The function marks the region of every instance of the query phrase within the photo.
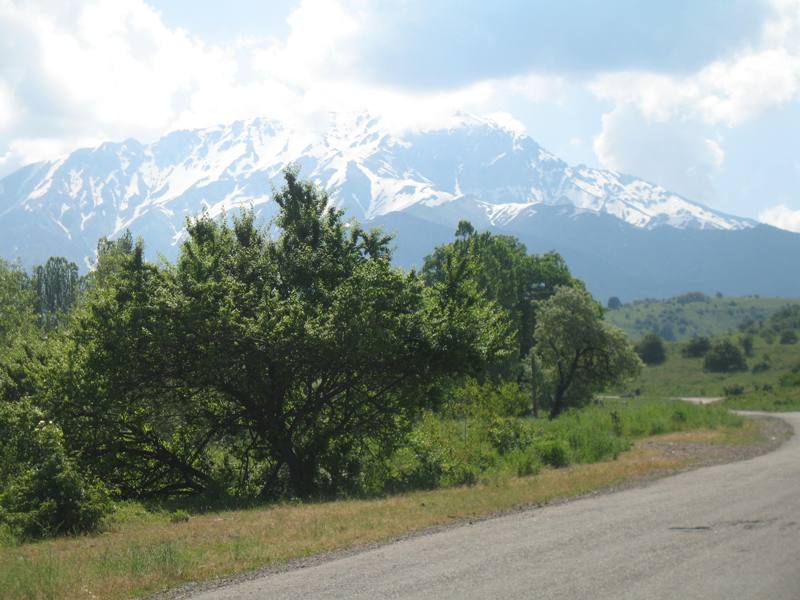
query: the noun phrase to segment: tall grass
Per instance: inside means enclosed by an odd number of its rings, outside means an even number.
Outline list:
[[[719,406],[707,405],[693,405],[674,400],[637,398],[633,400],[607,400],[580,410],[568,411],[556,420],[494,417],[463,419],[446,419],[430,414],[425,417],[411,435],[409,442],[387,459],[367,466],[363,489],[368,493],[395,492],[421,488],[433,488],[474,483],[489,479],[535,473],[543,466],[562,467],[576,463],[590,463],[616,457],[629,448],[636,438],[676,431],[724,426],[741,427],[742,419]]]

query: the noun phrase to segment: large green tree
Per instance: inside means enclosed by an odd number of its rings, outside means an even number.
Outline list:
[[[144,263],[140,246],[116,255],[115,266],[91,292],[78,316],[66,360],[65,418],[80,427],[65,426],[65,432],[80,431],[75,441],[84,448],[83,456],[127,494],[192,492],[220,485],[235,493],[267,495],[286,493],[305,495],[345,484],[356,475],[364,451],[391,447],[422,409],[434,402],[440,379],[477,370],[506,348],[507,336],[501,312],[481,299],[471,278],[448,276],[426,287],[417,275],[404,273],[390,265],[389,237],[345,221],[320,190],[288,170],[284,188],[277,193],[279,238],[273,239],[255,226],[252,212],[235,219],[232,224],[203,217],[187,224],[188,238],[174,267]]]
[[[622,331],[603,321],[601,308],[586,290],[573,287],[558,287],[553,295],[540,305],[535,333],[536,343],[534,350],[535,359],[542,370],[541,381],[549,401],[550,417],[555,418],[566,408],[584,404],[592,398],[593,393],[637,374],[641,367],[641,362],[631,347]]]
[[[559,254],[552,252],[541,255],[529,255],[524,245],[516,237],[476,231],[468,221],[461,221],[457,227],[456,238],[453,242],[437,247],[432,254],[426,257],[422,271],[426,282],[432,284],[443,281],[448,277],[468,278],[473,280],[478,290],[487,299],[494,302],[505,311],[512,330],[516,337],[516,350],[502,370],[504,375],[509,376],[512,370],[519,366],[520,359],[528,354],[534,342],[534,333],[538,303],[550,297],[557,286],[576,285],[565,262]]]

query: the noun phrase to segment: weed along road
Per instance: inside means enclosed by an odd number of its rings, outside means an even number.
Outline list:
[[[455,598],[482,599],[491,598],[696,599],[799,599],[800,593],[800,439],[796,434],[776,451],[750,460],[699,469],[658,480],[648,485],[492,519],[417,537],[303,568],[279,573],[191,596],[194,600],[324,598]],[[800,412],[782,415],[799,432]]]

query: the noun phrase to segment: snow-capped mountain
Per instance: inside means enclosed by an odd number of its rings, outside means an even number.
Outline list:
[[[149,252],[176,255],[186,218],[205,210],[213,216],[252,205],[266,218],[273,214],[272,189],[281,184],[281,171],[289,162],[299,163],[302,176],[312,178],[328,191],[331,200],[356,219],[382,224],[397,232],[400,254],[416,262],[433,247],[403,248],[404,228],[434,227],[438,233],[427,242],[439,241],[463,217],[478,226],[513,232],[524,239],[540,240],[539,247],[560,249],[561,241],[567,242],[578,221],[602,224],[595,243],[604,244],[600,230],[613,225],[625,231],[742,232],[757,227],[755,222],[717,212],[651,183],[618,172],[569,165],[541,147],[533,140],[488,119],[458,113],[445,128],[396,132],[378,118],[362,113],[330,115],[328,125],[316,131],[301,130],[273,120],[258,119],[191,131],[176,131],[147,146],[132,139],[77,151],[58,160],[30,165],[0,180],[0,255],[32,264],[58,254],[90,266],[97,241],[101,236],[115,237],[127,229],[144,237]]]
[[[132,140],[77,151],[59,160],[32,165],[0,181],[0,226],[11,215],[23,211],[70,242],[82,241],[87,253],[80,258],[90,261],[92,248],[99,236],[116,236],[126,229],[148,232],[148,244],[165,252],[180,240],[185,218],[205,209],[212,215],[241,207],[266,205],[286,163],[299,162],[304,176],[313,178],[329,192],[332,199],[356,219],[367,220],[416,207],[443,207],[458,200],[458,213],[467,213],[489,225],[503,225],[532,214],[542,205],[563,206],[574,212],[606,213],[642,229],[663,226],[686,228],[739,229],[753,225],[750,221],[718,213],[645,181],[610,171],[570,166],[540,147],[536,142],[485,119],[460,114],[448,128],[393,135],[376,117],[358,115],[332,115],[329,127],[315,133],[292,130],[275,121],[259,119],[199,130],[175,132],[148,146]],[[28,255],[23,244],[2,250]],[[441,221],[449,224],[451,211],[440,210]]]

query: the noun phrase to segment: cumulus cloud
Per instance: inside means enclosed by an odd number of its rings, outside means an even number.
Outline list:
[[[725,56],[717,58],[688,74],[658,73],[651,70],[628,70],[604,72],[592,77],[587,86],[596,97],[612,103],[613,108],[602,117],[602,130],[595,139],[594,148],[598,160],[605,166],[639,174],[695,199],[714,201],[714,178],[725,158],[723,143],[726,130],[755,121],[768,111],[778,109],[800,98],[800,0],[775,0],[770,3],[772,13],[763,25],[758,39]]]
[[[708,201],[713,199],[713,176],[724,160],[724,152],[718,140],[709,137],[709,131],[695,121],[678,122],[653,120],[635,106],[624,103],[602,117],[602,132],[594,139],[594,150],[602,164],[614,170],[639,176],[693,199]]]
[[[632,70],[605,72],[594,78],[588,86],[598,97],[620,104],[634,104],[648,119],[661,120],[681,118],[695,118],[707,123],[737,126],[759,115],[767,109],[780,106],[800,96],[800,0],[775,0],[771,3],[773,10],[771,17],[763,25],[761,36],[756,44],[746,46],[729,57],[713,60],[696,71],[687,75],[660,74],[649,71]]]
[[[356,41],[369,17],[359,3],[344,4],[338,0],[303,0],[288,18],[289,32],[285,39],[243,37],[222,47],[205,43],[182,29],[165,26],[159,13],[142,0],[26,1],[0,1],[0,52],[17,60],[0,63],[0,174],[32,161],[52,158],[82,144],[132,137],[147,141],[174,129],[200,127],[263,115],[291,122],[296,126],[318,127],[330,110],[370,110],[387,117],[387,123],[397,128],[434,126],[458,109],[480,113],[501,110],[504,97],[517,94],[532,101],[555,96],[563,85],[557,77],[530,75],[499,81],[478,81],[442,90],[412,90],[370,85],[356,78],[359,57]]]
[[[788,207],[784,204],[780,204],[768,208],[759,213],[759,220],[764,223],[786,230],[800,233],[800,210],[794,210]]]
[[[715,61],[691,76],[679,78],[651,73],[627,72],[602,74],[589,84],[589,88],[599,97],[620,104],[634,104],[648,119],[661,120],[688,117],[696,118],[708,123],[735,126],[761,114],[764,110],[787,103],[800,95],[800,54],[795,55],[782,48],[771,48],[744,54],[731,61]]]

